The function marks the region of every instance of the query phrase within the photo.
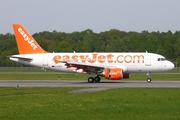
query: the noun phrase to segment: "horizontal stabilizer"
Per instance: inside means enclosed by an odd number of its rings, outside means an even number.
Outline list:
[[[11,56],[7,56],[10,58],[15,58],[25,60],[32,60],[33,58],[23,56],[19,55],[13,55]]]

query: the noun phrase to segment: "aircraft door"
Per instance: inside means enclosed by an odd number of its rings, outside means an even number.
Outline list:
[[[145,66],[151,66],[151,56],[150,55],[146,55],[145,60]]]
[[[48,57],[49,56],[45,55],[43,57],[43,66],[48,66]]]

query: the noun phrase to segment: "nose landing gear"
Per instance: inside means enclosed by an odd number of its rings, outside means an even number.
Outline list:
[[[150,73],[149,72],[145,75],[147,75],[147,82],[150,83],[151,83]]]
[[[147,82],[150,83],[151,82],[151,78],[147,78]]]

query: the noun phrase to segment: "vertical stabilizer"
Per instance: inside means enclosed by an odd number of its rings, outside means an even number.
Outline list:
[[[43,50],[40,46],[28,32],[23,26],[24,25],[18,24],[14,24],[11,26],[13,26],[15,38],[16,38],[16,42],[18,47],[19,54],[28,54],[43,53],[47,53],[47,52]]]

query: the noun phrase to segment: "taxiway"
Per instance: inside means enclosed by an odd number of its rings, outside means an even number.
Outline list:
[[[83,88],[83,89],[72,91],[70,92],[75,93],[94,92],[102,90],[112,89],[117,88],[180,88],[180,81],[153,81],[150,83],[148,83],[145,81],[126,80],[116,81],[103,80],[99,83],[88,83],[87,81],[79,80],[0,80],[0,87],[16,87],[18,86],[19,88],[24,87],[76,87]]]

